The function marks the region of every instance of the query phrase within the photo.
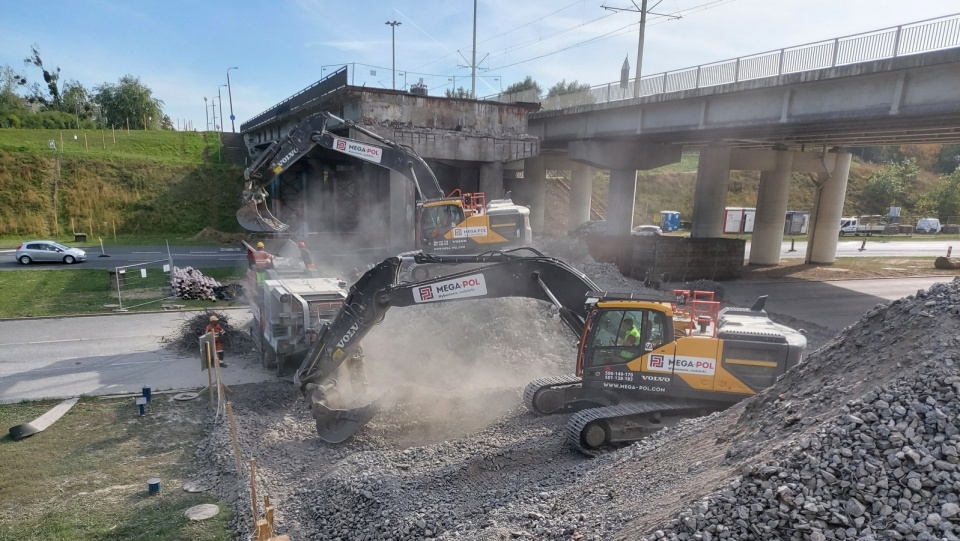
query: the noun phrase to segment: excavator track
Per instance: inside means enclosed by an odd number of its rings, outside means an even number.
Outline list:
[[[524,403],[528,410],[541,415],[547,415],[553,413],[559,413],[559,411],[545,411],[541,408],[536,406],[535,401],[539,392],[545,389],[565,388],[567,387],[580,389],[581,385],[581,379],[572,373],[567,375],[555,376],[536,379],[527,384],[524,390],[523,397]]]
[[[707,408],[704,404],[696,402],[664,401],[646,401],[618,405],[585,409],[573,414],[568,421],[565,430],[567,441],[578,451],[588,456],[597,456],[602,448],[610,443],[612,429],[610,425],[629,420],[633,417],[649,417],[658,414],[669,413],[671,417],[678,416],[688,413],[690,418],[702,415]],[[640,429],[644,434],[632,439],[615,439],[619,442],[637,441],[667,425],[646,429]]]

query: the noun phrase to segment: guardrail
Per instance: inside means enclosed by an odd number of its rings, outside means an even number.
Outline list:
[[[764,52],[641,77],[639,93],[641,97],[719,85],[864,62],[951,48],[960,46],[960,13],[862,33]],[[541,97],[542,109],[556,109],[581,105],[610,102],[634,98],[635,79],[627,82],[625,87],[618,81],[592,86],[589,90],[556,96]],[[489,99],[506,97],[499,94]]]

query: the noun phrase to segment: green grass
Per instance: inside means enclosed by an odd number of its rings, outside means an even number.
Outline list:
[[[4,271],[0,286],[0,317],[28,317],[102,313],[110,313],[114,308],[104,306],[118,304],[116,291],[107,270],[85,269],[65,269],[22,272],[16,271]],[[150,282],[154,287],[147,289],[128,288],[123,291],[124,307],[134,311],[160,310],[159,300],[167,296],[168,287],[158,285],[163,281],[159,280]],[[209,301],[170,299],[164,302],[184,305],[188,308],[220,308],[238,305],[238,301]],[[222,281],[243,278],[245,270],[236,268],[211,268],[200,270],[205,275]]]
[[[0,441],[0,538],[38,541],[83,540],[107,541],[187,539],[205,541],[233,539],[229,524],[233,516],[231,508],[209,493],[189,494],[180,489],[181,484],[192,477],[195,445],[204,435],[204,424],[211,414],[205,401],[173,402],[166,396],[156,394],[145,417],[140,418],[132,399],[102,400],[98,398],[84,398],[70,411],[45,431],[20,441],[14,441],[6,434]],[[0,405],[0,424],[8,427],[32,420],[57,403],[45,401]],[[206,521],[192,522],[183,517],[183,510],[201,503],[214,503],[220,505],[220,514]],[[147,495],[147,480],[153,477],[161,478],[161,495]]]
[[[64,157],[81,156],[121,159],[146,159],[169,163],[187,163],[198,164],[204,162],[205,154],[214,160],[221,145],[216,132],[195,132],[124,130],[54,130],[32,129],[0,129],[0,150],[48,156],[54,156],[54,151],[50,149],[49,142],[53,141]]]

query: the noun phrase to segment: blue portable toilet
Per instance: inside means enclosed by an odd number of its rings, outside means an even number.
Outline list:
[[[663,232],[667,232],[679,230],[680,226],[680,212],[667,210],[663,211],[660,211],[659,226]]]

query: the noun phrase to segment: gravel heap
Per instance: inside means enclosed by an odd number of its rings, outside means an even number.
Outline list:
[[[522,408],[519,392],[530,378],[573,371],[576,341],[548,308],[527,300],[475,301],[391,310],[383,324],[364,339],[369,380],[390,396],[372,422],[344,445],[325,445],[316,437],[313,422],[296,388],[284,381],[234,390],[232,399],[243,456],[258,458],[258,494],[269,493],[277,509],[277,530],[296,539],[543,539],[547,540],[668,539],[953,539],[958,525],[960,376],[956,364],[960,343],[960,282],[955,281],[873,309],[760,395],[711,416],[688,420],[638,443],[588,460],[564,444],[565,416],[534,417]],[[210,467],[197,479],[234,505],[237,532],[251,532],[248,480],[235,474],[227,425],[218,422],[197,451]],[[638,282],[621,277],[613,267],[582,260],[579,266],[602,287],[616,291],[639,291]]]

